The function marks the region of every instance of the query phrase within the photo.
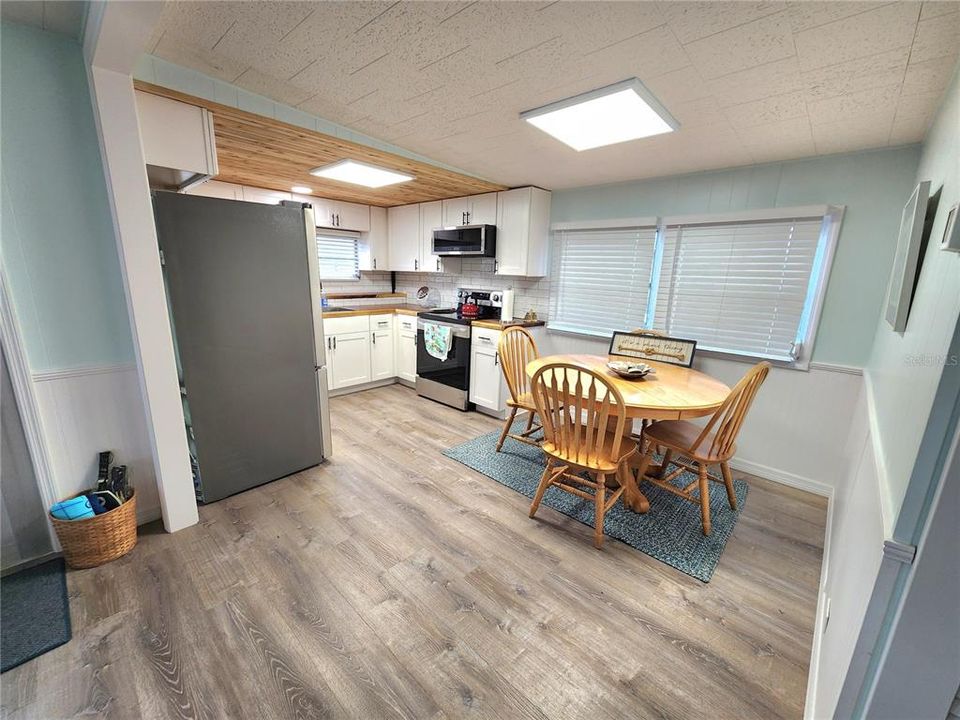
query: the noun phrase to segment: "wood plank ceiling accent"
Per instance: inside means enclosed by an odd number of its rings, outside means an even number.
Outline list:
[[[135,81],[134,86],[138,90],[206,108],[213,112],[220,181],[287,192],[295,185],[309,186],[316,197],[387,207],[503,190],[505,186],[440,168],[436,166],[356,143],[141,81]],[[371,188],[323,179],[309,174],[310,169],[346,159],[354,159],[412,175],[415,180],[381,188]]]

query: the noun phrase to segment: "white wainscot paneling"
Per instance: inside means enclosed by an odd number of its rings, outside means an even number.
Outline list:
[[[880,506],[880,488],[874,443],[868,418],[869,410],[865,387],[856,401],[847,441],[843,476],[831,503],[824,553],[821,581],[804,717],[810,719],[832,717],[840,697],[845,675],[849,672],[862,673],[869,658],[865,653],[855,654],[857,641],[866,620],[867,609],[883,557],[884,529]]]
[[[730,463],[734,468],[828,497],[843,483],[847,460],[846,445],[853,415],[863,379],[857,372],[830,370],[821,366],[804,371],[774,367],[757,397],[739,437],[736,458]],[[541,354],[570,353],[607,354],[610,341],[548,332]],[[746,372],[752,364],[700,354],[695,361],[696,368],[733,386]]]
[[[32,374],[40,417],[48,442],[54,479],[59,497],[65,497],[96,485],[97,472],[97,452],[108,449],[113,451],[115,464],[127,464],[137,493],[138,523],[143,523],[160,518],[160,504],[149,442],[144,409],[135,365],[131,364],[80,368]]]

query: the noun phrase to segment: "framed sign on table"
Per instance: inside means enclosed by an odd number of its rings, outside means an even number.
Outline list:
[[[697,344],[696,340],[678,338],[656,335],[639,334],[628,332],[614,332],[610,342],[609,355],[628,358],[637,360],[662,362],[691,368]]]

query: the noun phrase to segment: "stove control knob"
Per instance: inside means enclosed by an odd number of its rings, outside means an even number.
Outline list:
[[[492,297],[492,301],[495,302],[499,302],[500,300],[500,295],[498,294],[493,294]]]

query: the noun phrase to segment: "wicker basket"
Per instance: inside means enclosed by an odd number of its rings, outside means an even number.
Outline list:
[[[137,542],[136,499],[135,493],[131,498],[118,507],[94,517],[80,520],[65,521],[50,516],[62,548],[67,565],[75,569],[96,567],[120,557],[131,551]]]

